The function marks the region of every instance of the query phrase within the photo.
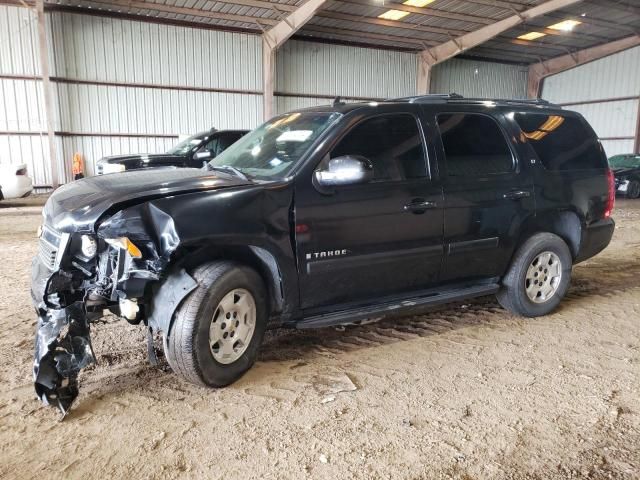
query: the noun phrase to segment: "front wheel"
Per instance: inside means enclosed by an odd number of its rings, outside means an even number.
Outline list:
[[[169,364],[174,372],[193,383],[214,387],[223,387],[239,379],[254,363],[266,328],[268,313],[268,301],[264,285],[259,275],[253,269],[228,261],[217,261],[200,266],[192,273],[199,286],[185,298],[176,312],[172,328],[164,337],[164,349]]]
[[[500,304],[510,312],[527,317],[535,317],[545,315],[553,311],[558,305],[568,290],[572,269],[572,256],[566,243],[559,236],[549,233],[540,233],[529,238],[518,250],[514,256],[512,263],[502,282],[502,286],[496,296]]]

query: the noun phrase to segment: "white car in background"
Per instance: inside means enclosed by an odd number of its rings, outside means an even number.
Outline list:
[[[5,199],[20,198],[28,196],[33,190],[32,180],[28,175],[26,164],[0,164],[0,200]]]

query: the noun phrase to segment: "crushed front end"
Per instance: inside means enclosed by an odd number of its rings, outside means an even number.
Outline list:
[[[90,336],[90,323],[102,317],[106,308],[133,323],[139,323],[144,315],[144,295],[148,282],[158,279],[165,261],[157,255],[152,242],[138,241],[139,247],[127,237],[104,238],[99,233],[63,233],[46,224],[46,220],[39,234],[39,249],[32,265],[32,298],[38,317],[35,345],[34,378],[36,393],[43,403],[58,407],[65,415],[78,393],[78,375],[80,370],[95,362]],[[141,248],[146,254],[144,259]]]

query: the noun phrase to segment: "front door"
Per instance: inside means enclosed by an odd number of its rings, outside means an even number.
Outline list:
[[[295,218],[301,304],[303,309],[336,310],[341,303],[372,303],[393,295],[406,295],[433,285],[438,279],[442,256],[443,214],[441,184],[430,178],[427,150],[417,108],[413,113],[390,113],[362,118],[334,146],[318,168],[330,159],[348,155],[359,155],[370,160],[374,168],[374,179],[368,183],[337,187],[332,194],[321,193],[311,185],[311,178],[302,178],[296,189]]]
[[[515,143],[508,139],[507,131],[501,124],[502,116],[458,111],[437,114],[436,122],[441,138],[439,153],[444,191],[444,240],[445,252],[441,281],[458,281],[502,276],[505,271],[518,240],[517,235],[523,221],[535,212],[535,204],[532,181],[528,167],[517,162]]]

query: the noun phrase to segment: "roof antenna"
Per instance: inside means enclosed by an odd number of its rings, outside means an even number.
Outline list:
[[[340,105],[344,105],[344,101],[343,103],[342,100],[340,96],[336,96],[334,100],[332,106],[335,107]]]

